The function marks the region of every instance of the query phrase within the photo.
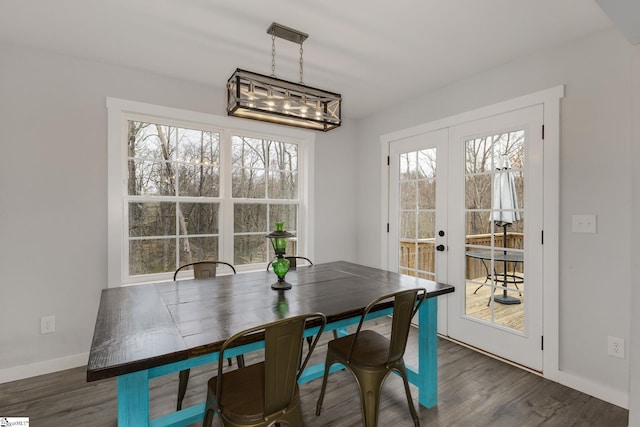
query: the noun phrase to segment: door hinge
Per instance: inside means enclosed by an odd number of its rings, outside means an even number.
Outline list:
[[[387,164],[389,167],[390,163],[390,156],[387,156]]]
[[[388,234],[390,231],[390,224],[388,223],[386,224],[387,232]]]
[[[544,336],[541,336],[541,349],[543,352],[544,348]]]
[[[542,127],[542,133],[541,131],[542,136],[542,140],[546,139],[545,138],[545,128],[543,124]]]
[[[544,230],[541,230],[541,243],[543,246],[544,242]]]

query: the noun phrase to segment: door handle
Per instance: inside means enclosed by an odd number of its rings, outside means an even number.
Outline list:
[[[445,251],[445,246],[441,244],[437,246],[436,245],[436,250],[441,252],[444,251]]]

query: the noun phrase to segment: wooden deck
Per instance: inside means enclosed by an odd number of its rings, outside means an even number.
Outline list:
[[[520,295],[517,291],[508,290],[508,295],[515,297],[521,300],[521,304],[506,305],[494,302],[488,306],[491,294],[491,286],[482,286],[475,294],[474,292],[480,284],[484,283],[484,279],[480,278],[473,281],[467,281],[466,288],[466,314],[490,322],[521,331],[524,331],[524,318],[525,294]],[[526,283],[522,283],[517,285],[520,290],[524,290]],[[496,289],[496,294],[502,294],[502,289]]]

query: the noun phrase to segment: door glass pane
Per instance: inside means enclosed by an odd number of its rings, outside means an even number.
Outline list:
[[[432,148],[400,154],[399,181],[400,194],[399,233],[400,240],[399,251],[399,264],[401,273],[434,280],[435,276],[435,246],[436,154],[436,149]]]
[[[488,323],[523,331],[526,294],[524,271],[524,197],[525,168],[524,147],[526,134],[524,130],[515,130],[465,141],[465,183],[466,271],[465,314]]]

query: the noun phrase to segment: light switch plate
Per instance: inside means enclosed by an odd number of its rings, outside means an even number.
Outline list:
[[[572,232],[579,233],[597,233],[597,223],[596,215],[572,215]]]

